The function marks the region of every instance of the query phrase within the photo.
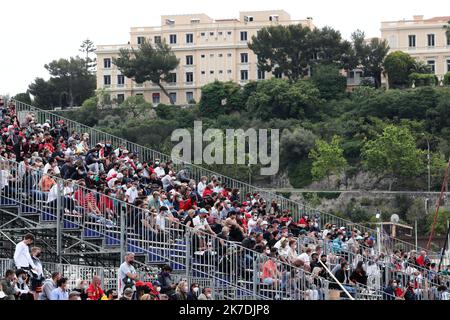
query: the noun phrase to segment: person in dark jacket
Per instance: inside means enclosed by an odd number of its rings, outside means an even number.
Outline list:
[[[393,279],[389,280],[387,287],[383,290],[383,300],[395,300],[395,293],[397,284],[396,280],[391,280]]]
[[[412,281],[410,281],[408,286],[403,295],[403,298],[406,300],[417,300],[417,297],[414,291],[414,282]]]
[[[367,285],[367,277],[368,279],[366,272],[363,267],[363,261],[359,261],[355,269],[350,276],[350,280],[355,283],[357,284],[361,284],[365,286]]]
[[[172,272],[172,268],[168,265],[166,265],[162,267],[161,271],[158,275],[158,280],[161,285],[161,294],[165,294],[170,297],[174,297],[176,285],[173,281],[170,274]]]
[[[190,287],[190,290],[187,296],[187,300],[198,300],[199,290],[199,284],[197,283],[192,283]]]

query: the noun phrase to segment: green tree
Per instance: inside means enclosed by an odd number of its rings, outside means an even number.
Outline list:
[[[266,27],[258,31],[257,35],[252,37],[252,41],[247,45],[258,56],[258,68],[276,74],[282,74],[287,77],[290,81],[296,81],[308,74],[309,68],[317,64],[334,64],[340,67],[347,68],[351,55],[351,46],[349,42],[342,40],[340,32],[328,27],[313,29],[298,24],[285,26],[281,25]]]
[[[375,84],[376,89],[381,86],[381,80],[383,69],[383,64],[386,57],[389,51],[389,47],[386,40],[381,40],[378,38],[372,38],[368,46],[369,53],[366,59],[363,64],[363,69],[365,76],[373,77]]]
[[[86,70],[86,61],[77,56],[78,57],[71,57],[69,60],[65,59],[54,60],[44,66],[48,71],[51,76],[49,81],[54,87],[58,95],[60,107],[67,106],[71,107],[75,105],[81,105],[83,101],[89,97],[93,96],[96,84],[95,76],[90,73]]]
[[[258,61],[258,69],[278,74],[283,73],[289,80],[294,81],[303,77],[307,72],[312,53],[308,37],[311,32],[310,27],[305,27],[300,24],[284,26],[280,25],[267,27],[263,28],[257,32],[257,35],[252,37],[252,41],[248,45],[251,50],[257,55]]]
[[[96,58],[92,59],[91,60],[90,54],[95,52],[96,48],[95,47],[94,42],[89,39],[85,39],[87,40],[84,40],[80,46],[80,47],[79,51],[85,54],[86,70],[90,71],[94,69],[96,65]]]
[[[329,181],[330,174],[338,174],[342,172],[345,168],[347,166],[347,162],[343,155],[343,150],[340,146],[341,138],[335,135],[332,139],[331,143],[327,143],[326,141],[320,139],[316,140],[316,144],[315,148],[310,151],[309,156],[313,161],[311,173],[315,181],[317,181],[327,177]]]
[[[254,118],[258,118],[266,121],[273,118],[286,119],[290,118],[303,119],[306,117],[313,117],[319,111],[322,101],[317,97],[321,96],[319,91],[311,81],[300,80],[292,84],[283,79],[271,78],[273,79],[258,82],[256,91],[249,98],[247,102],[247,110],[251,113]]]
[[[320,96],[326,100],[337,99],[341,98],[346,90],[347,86],[347,81],[346,77],[341,75],[339,69],[333,65],[317,65],[313,71],[312,80],[320,92]]]
[[[221,82],[217,80],[202,87],[201,92],[201,99],[199,103],[199,111],[207,117],[214,118],[222,114],[227,114],[234,111],[243,111],[242,109],[245,104],[245,102],[240,101],[240,93],[241,89],[239,85],[231,81],[225,82]]]
[[[409,75],[414,65],[414,59],[408,54],[401,51],[397,51],[389,54],[386,58],[384,62],[384,70],[388,76],[389,86],[391,88],[402,88],[406,87],[409,83]]]
[[[141,96],[130,96],[120,104],[119,109],[124,113],[125,117],[132,117],[136,119],[148,119],[150,113],[153,108],[152,104],[148,102]]]
[[[171,104],[175,104],[173,100],[162,83],[170,80],[172,71],[176,69],[179,64],[179,60],[171,49],[171,47],[164,41],[157,43],[153,47],[149,41],[145,40],[144,41],[137,50],[124,48],[121,49],[118,58],[113,58],[113,62],[125,76],[132,79],[137,83],[142,83],[149,81],[158,86],[169,99]]]
[[[56,87],[52,82],[44,80],[43,78],[36,78],[33,83],[30,84],[28,90],[30,94],[34,97],[33,101],[33,105],[39,108],[44,109],[49,109],[54,106],[57,106],[59,102],[59,99]]]
[[[21,102],[31,105],[32,103],[29,92],[27,91],[28,92],[16,94],[13,98],[14,99]]]
[[[434,236],[442,236],[446,234],[447,228],[447,223],[450,219],[450,212],[445,210],[441,208],[440,210],[439,208],[438,216],[434,232]],[[427,234],[430,234],[434,220],[435,213],[434,209],[427,217]]]
[[[320,64],[325,65],[334,65],[341,69],[351,69],[354,67],[352,58],[353,54],[352,44],[347,40],[343,40],[340,32],[329,27],[324,27],[322,28],[316,28],[311,31],[308,36],[308,45],[312,52],[312,58],[308,65],[313,66]]]
[[[390,125],[384,128],[383,133],[373,140],[367,141],[363,148],[362,156],[364,166],[373,173],[391,178],[389,186],[390,191],[394,180],[400,177],[409,178],[416,176],[421,172],[424,162],[424,152],[416,147],[415,139],[407,128]]]

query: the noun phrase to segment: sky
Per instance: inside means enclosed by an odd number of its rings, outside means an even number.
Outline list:
[[[55,59],[66,58],[80,54],[78,48],[84,39],[89,38],[96,44],[121,44],[129,42],[129,28],[139,26],[159,26],[161,15],[172,14],[205,13],[214,19],[239,17],[239,11],[283,9],[289,13],[294,20],[312,17],[316,27],[330,26],[340,31],[345,39],[349,39],[352,32],[357,29],[363,30],[368,37],[380,36],[380,21],[411,19],[413,15],[424,15],[426,19],[436,16],[450,15],[450,5],[444,5],[448,0],[427,0],[425,6],[423,0],[318,0],[314,1],[296,0],[227,0],[223,1],[207,0],[174,0],[166,1],[132,0],[7,0],[0,2],[0,94],[14,94],[27,91],[28,85],[37,77],[50,78],[43,65]]]

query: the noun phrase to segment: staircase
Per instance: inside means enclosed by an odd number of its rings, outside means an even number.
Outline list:
[[[18,117],[21,120],[28,112],[33,112],[36,116],[38,122],[43,123],[48,119],[53,123],[63,119],[70,132],[74,131],[82,133],[88,133],[92,144],[108,141],[115,147],[121,146],[137,154],[140,160],[143,161],[158,159],[163,162],[173,160],[177,170],[185,168],[189,169],[191,178],[199,181],[202,176],[216,176],[231,188],[235,188],[240,190],[241,194],[254,193],[258,193],[269,202],[271,200],[276,200],[284,210],[289,210],[292,214],[294,219],[298,220],[301,216],[306,215],[313,217],[318,217],[321,227],[328,223],[340,226],[344,226],[348,229],[356,228],[362,232],[367,232],[372,235],[376,236],[376,230],[367,227],[336,216],[307,206],[301,203],[267,191],[221,174],[190,163],[186,163],[178,159],[172,159],[170,156],[140,145],[131,142],[113,135],[111,135],[48,111],[46,111],[12,99],[15,104]],[[406,242],[388,235],[383,235],[383,250],[387,253],[393,252],[394,249],[400,249],[405,251],[420,250],[424,248],[416,247],[413,243]],[[439,253],[428,251],[430,256],[435,258],[439,257]]]

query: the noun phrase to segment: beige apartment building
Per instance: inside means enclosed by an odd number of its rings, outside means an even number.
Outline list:
[[[154,104],[163,103],[169,103],[169,99],[163,93],[158,86],[151,83],[137,84],[130,79],[124,77],[112,62],[112,58],[117,57],[120,48],[136,48],[145,38],[153,44],[164,39],[170,46],[180,61],[179,66],[173,71],[172,82],[166,83],[165,87],[177,105],[187,105],[193,100],[199,102],[202,86],[215,80],[224,81],[230,80],[243,85],[252,80],[262,80],[273,76],[282,77],[258,70],[256,55],[249,49],[247,44],[259,29],[267,26],[278,25],[300,24],[314,28],[311,17],[304,20],[292,20],[289,14],[282,10],[241,12],[238,19],[225,19],[215,20],[205,14],[169,15],[161,17],[161,25],[156,27],[135,27],[131,28],[129,44],[120,45],[97,45],[97,89],[105,89],[109,91],[111,97],[119,102],[132,95],[143,95],[146,100]]]
[[[414,57],[422,60],[431,67],[432,70],[438,77],[440,81],[444,74],[450,71],[450,38],[447,36],[443,26],[447,24],[450,19],[450,16],[437,17],[426,19],[421,15],[413,16],[413,20],[406,20],[382,22],[381,31],[381,37],[389,42],[390,51],[402,51],[407,53]]]

